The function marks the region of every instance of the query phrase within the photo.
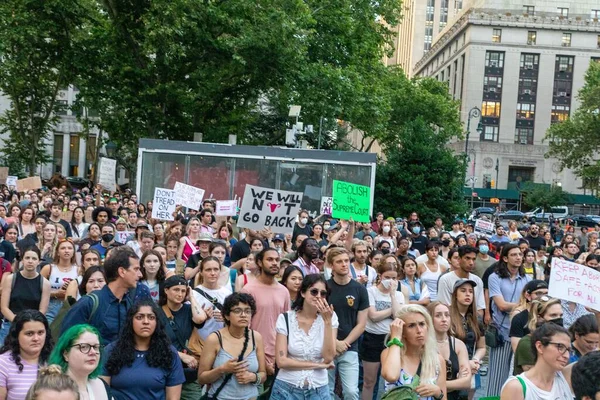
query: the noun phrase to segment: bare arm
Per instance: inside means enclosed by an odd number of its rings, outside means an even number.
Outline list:
[[[180,383],[179,385],[173,386],[167,386],[166,389],[166,400],[179,400],[181,397],[182,386]]]
[[[519,342],[521,338],[519,337],[510,337],[511,345],[513,353],[516,352],[517,347]]]
[[[0,283],[0,296],[2,292],[2,287],[1,282],[5,282],[3,281],[9,278],[8,277],[13,275],[13,273],[11,272],[6,272],[2,275],[2,279]]]
[[[78,281],[75,279],[70,281],[67,287],[65,295],[65,298],[72,297],[73,299],[77,299],[78,285]]]
[[[51,286],[49,281],[44,279],[44,281],[42,291],[42,295],[40,303],[39,310],[41,313],[45,314],[48,308],[49,302],[50,300]]]
[[[350,345],[358,339],[364,332],[368,316],[368,309],[365,309],[358,312],[357,319],[357,324],[343,341]]]
[[[198,370],[198,382],[201,384],[209,384],[214,382],[225,373],[223,365],[215,368],[213,366],[219,347],[220,347],[217,336],[214,332],[207,337],[200,359]]]
[[[0,400],[6,400],[7,396],[7,388],[3,387],[0,387]]]
[[[181,237],[179,241],[180,242],[179,245],[177,252],[177,261],[181,262],[185,262],[182,260],[183,250],[183,249],[185,245],[185,238]],[[187,278],[185,279],[191,279],[189,278],[185,277]]]
[[[457,354],[459,363],[459,367],[458,378],[450,381],[446,381],[447,390],[448,392],[460,390],[465,389],[470,389],[471,377],[471,370],[468,355],[467,349],[464,343],[456,338],[455,343],[456,352]]]
[[[375,306],[370,306],[368,309],[368,317],[370,320],[374,322],[378,322],[384,320],[393,316],[394,315],[393,310],[392,308],[386,309],[377,312]]]
[[[516,380],[512,380],[505,385],[501,393],[500,400],[524,400],[523,389],[520,383]]]
[[[381,355],[381,376],[388,382],[396,382],[400,375],[401,365],[401,356],[400,347],[394,345],[390,347],[385,349],[384,349]]]
[[[11,321],[15,318],[15,314],[9,309],[10,299],[12,287],[12,280],[15,279],[15,275],[13,274],[2,280],[1,287],[2,285],[2,295],[0,298],[0,308],[5,319]]]

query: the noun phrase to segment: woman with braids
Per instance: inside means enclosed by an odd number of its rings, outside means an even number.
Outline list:
[[[223,310],[223,315],[226,326],[210,335],[206,340],[200,360],[198,371],[198,379],[200,384],[209,384],[208,399],[239,400],[251,399],[258,397],[258,387],[266,378],[266,368],[262,336],[255,331],[248,328],[253,314],[257,311],[255,301],[251,295],[246,293],[234,293],[225,299]]]
[[[52,341],[47,320],[43,314],[36,310],[25,310],[18,313],[14,319],[4,345],[0,350],[0,398],[8,400],[21,400],[25,398],[29,389],[36,381],[39,367],[47,362],[52,348]]]
[[[159,311],[157,305],[152,300],[144,299],[135,304],[128,312],[125,324],[118,340],[107,346],[103,358],[107,360],[102,373],[102,377],[111,387],[114,400],[142,399],[147,400],[180,400],[182,385],[185,381],[182,365],[176,349],[171,345],[163,327],[158,319]]]

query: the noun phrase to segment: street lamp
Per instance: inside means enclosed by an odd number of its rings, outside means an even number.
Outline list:
[[[465,157],[467,157],[469,139],[470,135],[470,123],[472,118],[477,118],[481,116],[481,110],[477,107],[473,107],[469,112],[468,116],[467,125],[467,129],[465,145]],[[477,132],[481,134],[483,130],[481,119],[480,118],[477,128],[476,127]]]
[[[115,155],[117,147],[116,143],[109,141],[110,142],[106,143],[105,147],[107,155],[110,158],[115,158]]]

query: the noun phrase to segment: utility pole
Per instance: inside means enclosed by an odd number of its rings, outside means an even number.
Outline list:
[[[496,174],[495,191],[495,198],[498,198],[498,188],[499,180],[498,182],[499,170],[499,158],[497,158],[496,162],[495,171],[496,169]]]

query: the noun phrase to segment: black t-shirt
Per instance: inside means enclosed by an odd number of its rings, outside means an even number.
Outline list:
[[[327,281],[328,286],[331,290],[331,294],[329,298],[329,303],[333,305],[339,321],[337,340],[344,340],[357,324],[357,320],[358,312],[367,309],[369,305],[368,293],[365,287],[354,280],[350,280],[349,284],[343,285],[338,285],[332,278]],[[354,341],[350,346],[349,351],[357,351],[358,341]]]
[[[189,256],[185,266],[185,268],[190,268],[192,269],[196,268],[201,261],[202,257],[200,252],[193,254]]]
[[[307,235],[308,237],[312,236],[313,232],[312,228],[310,225],[306,225],[304,228],[300,227],[297,223],[294,225],[292,237],[292,243],[295,243],[296,237],[301,234]]]
[[[234,263],[242,259],[247,257],[250,253],[250,244],[244,239],[237,242],[232,246],[230,258],[232,263]]]
[[[66,232],[67,237],[72,237],[72,230],[70,224],[66,221],[62,219],[60,219],[57,223],[58,223],[63,226]],[[56,223],[57,222],[53,221],[54,222]]]
[[[425,254],[426,250],[426,247],[429,241],[426,237],[422,235],[415,236],[417,237],[411,236],[410,238],[412,242],[411,250],[418,250],[420,254]]]
[[[539,235],[536,237],[529,235],[525,238],[528,242],[530,248],[536,251],[545,246],[545,241],[543,237],[539,236]]]
[[[178,340],[177,335],[183,340],[188,340],[194,327],[198,328],[201,326],[193,323],[192,318],[193,316],[190,304],[182,304],[184,305],[177,311],[170,310],[173,316],[173,321],[169,322],[169,326],[165,330],[173,346],[179,351],[183,351],[184,349],[180,340]],[[183,345],[187,345],[184,342]]]
[[[510,337],[522,338],[530,333],[528,326],[527,328],[529,315],[528,310],[523,310],[514,316],[511,322],[509,334],[509,338]]]
[[[487,268],[483,275],[482,279],[484,287],[484,289],[489,289],[489,287],[488,283],[490,275],[495,272],[496,266],[497,268],[498,261],[494,263],[491,266]]]

